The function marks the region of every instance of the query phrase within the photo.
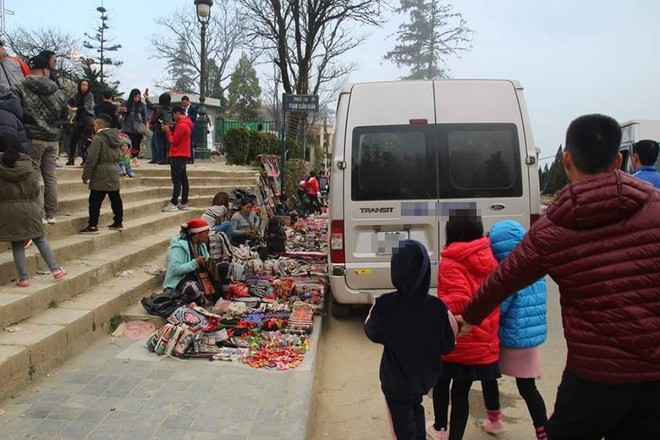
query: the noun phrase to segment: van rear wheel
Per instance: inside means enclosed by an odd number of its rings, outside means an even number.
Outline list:
[[[350,317],[352,313],[352,305],[348,304],[343,304],[337,303],[335,299],[331,297],[331,313],[334,318],[339,319],[344,319]]]

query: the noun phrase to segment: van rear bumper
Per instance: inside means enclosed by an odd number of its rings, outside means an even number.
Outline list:
[[[355,290],[348,287],[344,276],[336,276],[330,275],[329,278],[331,292],[336,302],[342,304],[373,304],[375,300],[379,295],[393,291],[393,289],[371,289]]]

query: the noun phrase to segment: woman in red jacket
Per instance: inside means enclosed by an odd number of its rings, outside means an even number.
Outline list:
[[[454,351],[444,356],[441,376],[433,392],[433,398],[435,421],[427,424],[427,432],[434,440],[447,440],[447,427],[451,425],[448,440],[458,440],[463,438],[469,411],[468,395],[473,381],[481,381],[488,417],[483,428],[492,433],[500,433],[503,429],[499,404],[499,393],[496,380],[501,376],[498,365],[499,349],[499,308],[487,318],[467,336],[458,340]],[[483,236],[483,224],[474,210],[461,209],[451,213],[446,226],[447,243],[441,254],[441,261],[439,266],[437,288],[438,297],[447,305],[452,314],[460,314],[488,274],[494,270],[497,264],[491,250],[489,238]],[[449,425],[447,418],[450,384],[452,408]]]

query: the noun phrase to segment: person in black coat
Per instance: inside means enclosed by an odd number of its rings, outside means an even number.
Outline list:
[[[0,136],[10,135],[17,136],[21,146],[19,153],[29,154],[28,139],[22,122],[23,114],[23,110],[19,98],[6,87],[3,84],[0,88]]]
[[[381,388],[385,396],[397,440],[426,440],[425,418],[421,399],[436,383],[440,375],[442,362],[441,357],[454,349],[458,328],[456,321],[442,301],[434,295],[429,295],[430,279],[430,263],[427,250],[421,243],[413,240],[405,240],[394,249],[391,260],[391,278],[396,291],[382,295],[377,298],[365,322],[365,333],[370,340],[384,345],[380,366]]]

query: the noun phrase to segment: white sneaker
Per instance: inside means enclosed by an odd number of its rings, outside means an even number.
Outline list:
[[[174,212],[178,211],[178,207],[170,202],[162,208],[162,212]]]
[[[54,224],[56,223],[56,219],[52,217],[48,217],[47,219],[46,217],[46,223],[49,224]]]
[[[189,210],[188,204],[178,204],[177,207],[178,210],[186,211]]]
[[[48,225],[47,219],[43,218],[42,219],[42,224],[46,225],[47,223]]]

